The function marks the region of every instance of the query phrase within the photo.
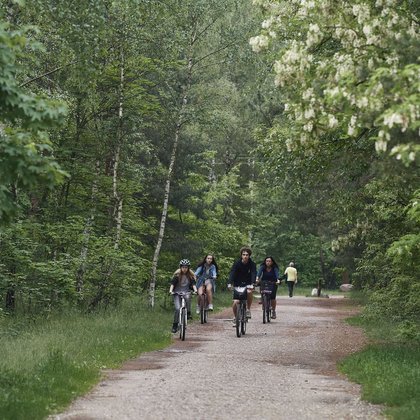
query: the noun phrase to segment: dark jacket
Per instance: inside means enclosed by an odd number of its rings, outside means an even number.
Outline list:
[[[236,287],[251,285],[255,283],[256,277],[256,265],[250,257],[247,264],[243,264],[241,259],[235,262],[232,267],[229,278],[229,283]]]
[[[261,264],[258,271],[257,276],[258,277],[260,281],[264,280],[264,273],[266,273],[265,266],[264,264]],[[273,268],[273,272],[275,277],[275,281],[277,281],[278,278],[279,280],[279,270],[277,266],[274,266]]]

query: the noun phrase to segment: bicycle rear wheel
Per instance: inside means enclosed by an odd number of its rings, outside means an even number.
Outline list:
[[[242,305],[240,304],[237,305],[236,320],[235,318],[236,324],[236,334],[238,338],[241,337],[242,334],[241,329],[242,311]]]
[[[185,307],[183,308],[181,308],[181,313],[180,332],[180,337],[183,342],[185,339],[186,330],[187,316],[187,312]]]

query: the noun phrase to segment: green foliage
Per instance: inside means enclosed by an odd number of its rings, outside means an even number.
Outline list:
[[[419,321],[420,305],[420,284],[411,277],[405,276],[399,276],[391,279],[386,287],[381,287],[373,291],[370,297],[368,306],[365,311],[365,316],[372,319],[379,318],[388,318],[397,321],[410,320],[415,321]]]
[[[0,125],[0,220],[4,222],[9,220],[16,211],[16,193],[21,189],[29,191],[41,183],[48,187],[52,187],[63,180],[66,174],[51,156],[52,150],[47,131],[62,121],[65,114],[65,106],[60,102],[29,93],[19,85],[17,78],[20,69],[19,60],[25,51],[35,46],[28,39],[32,28],[25,28],[21,30],[12,30],[10,26],[4,22],[0,22],[0,110],[2,117]]]

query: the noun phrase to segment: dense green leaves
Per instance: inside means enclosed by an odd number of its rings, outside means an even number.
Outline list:
[[[66,174],[59,166],[51,156],[51,145],[46,131],[64,120],[65,106],[60,102],[32,94],[20,86],[17,77],[21,68],[19,61],[23,55],[32,45],[28,39],[32,28],[13,30],[10,24],[0,21],[0,111],[2,118],[0,122],[0,221],[8,221],[16,210],[18,192],[21,188],[28,191],[40,182],[51,188],[61,181]]]

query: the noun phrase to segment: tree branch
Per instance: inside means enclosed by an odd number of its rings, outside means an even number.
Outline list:
[[[72,62],[56,68],[45,73],[28,80],[20,85],[19,87],[24,87],[33,82],[47,76],[60,70],[64,68],[72,65],[76,63],[77,63],[78,60]]]
[[[229,47],[236,44],[237,43],[236,41],[231,43],[230,43],[218,49],[207,54],[202,57],[198,58],[193,64],[193,66],[194,66],[205,59]]]

